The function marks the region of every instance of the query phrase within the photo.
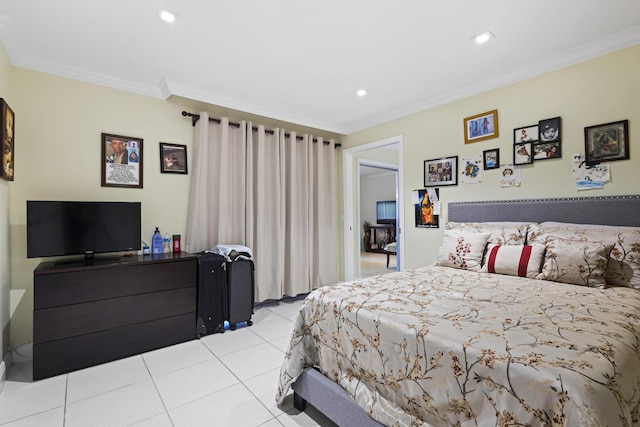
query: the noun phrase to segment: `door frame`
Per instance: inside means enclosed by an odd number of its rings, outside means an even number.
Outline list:
[[[403,234],[404,224],[404,205],[403,142],[403,135],[394,136],[343,150],[344,223],[344,272],[345,280],[354,280],[356,274],[355,267],[359,265],[359,250],[360,246],[359,237],[359,207],[354,206],[357,198],[359,202],[359,178],[358,167],[354,159],[355,154],[370,150],[397,144],[398,157],[397,174],[397,211],[398,217],[396,234],[397,238],[397,262],[400,270],[404,270],[404,257],[400,255],[404,253],[404,238]]]

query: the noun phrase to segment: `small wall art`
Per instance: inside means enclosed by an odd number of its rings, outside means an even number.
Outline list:
[[[15,116],[13,110],[8,105],[4,99],[0,98],[0,108],[2,124],[0,133],[2,140],[2,160],[1,164],[0,177],[8,181],[14,181],[14,163],[15,143],[14,139],[15,121]]]
[[[452,156],[438,159],[424,160],[424,187],[432,187],[452,185],[457,185],[458,163],[458,156]]]
[[[514,129],[514,136],[513,140],[514,144],[522,143],[527,142],[537,142],[539,137],[538,123],[534,125],[531,125]]]
[[[561,136],[561,117],[557,117],[553,118],[540,120],[538,124],[538,141],[534,143],[533,152],[534,150],[534,160],[542,160],[562,157]]]
[[[497,147],[496,149],[484,150],[483,153],[483,166],[484,170],[496,169],[499,168],[500,162],[499,154],[499,150]]]
[[[439,214],[440,208],[439,193],[439,189],[435,188],[429,188],[427,189],[423,189],[417,190],[418,196],[418,203],[414,205],[415,207],[415,226],[418,228],[439,228]]]
[[[499,136],[498,119],[498,114],[497,110],[492,110],[487,112],[468,117],[464,119],[464,130],[465,144],[471,143],[498,137]]]
[[[166,143],[160,143],[160,165],[161,173],[188,174],[187,155],[187,149],[186,145],[182,145]]]
[[[533,142],[523,142],[521,143],[514,144],[513,164],[516,165],[529,164],[533,163]]]

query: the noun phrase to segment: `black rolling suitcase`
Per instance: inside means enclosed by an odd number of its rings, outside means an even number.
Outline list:
[[[226,261],[223,256],[204,252],[197,255],[198,261],[198,292],[197,313],[196,336],[200,336],[219,332],[224,333],[224,322],[227,318],[227,276]]]
[[[245,259],[237,260],[227,263],[228,299],[228,320],[230,329],[234,330],[239,323],[246,322],[247,326],[252,326],[251,317],[253,313],[254,303],[254,264],[252,260]]]

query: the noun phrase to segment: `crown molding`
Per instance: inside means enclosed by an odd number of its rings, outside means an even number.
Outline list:
[[[459,100],[553,71],[640,43],[640,25],[546,58],[536,63],[517,68],[494,79],[467,86],[397,109],[383,113],[365,120],[348,123],[331,123],[287,112],[200,90],[163,79],[156,85],[147,85],[77,68],[64,66],[48,61],[44,61],[25,54],[13,22],[9,17],[0,14],[0,37],[12,65],[37,71],[147,96],[164,99],[174,95],[288,122],[345,135],[353,133]]]
[[[346,128],[338,124],[321,121],[307,117],[297,115],[287,112],[275,109],[266,108],[263,106],[250,103],[238,99],[222,96],[217,94],[199,90],[186,86],[164,80],[161,83],[164,91],[171,94],[198,101],[221,106],[279,120],[313,128],[345,135]]]
[[[534,64],[529,64],[525,67],[520,67],[495,79],[468,86],[398,109],[347,126],[347,134],[352,133],[382,124],[392,120],[398,119],[459,100],[544,74],[582,62],[635,45],[640,43],[640,25],[612,35],[548,57]]]

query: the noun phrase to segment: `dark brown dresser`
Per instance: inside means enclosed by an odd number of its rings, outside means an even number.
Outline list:
[[[187,253],[124,257],[109,261],[96,260],[91,266],[80,263],[59,264],[43,261],[34,271],[33,364],[33,379],[38,380],[190,340],[195,339],[197,295],[197,265],[195,256]]]

